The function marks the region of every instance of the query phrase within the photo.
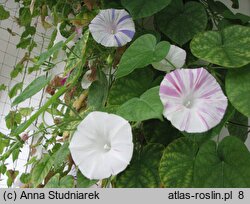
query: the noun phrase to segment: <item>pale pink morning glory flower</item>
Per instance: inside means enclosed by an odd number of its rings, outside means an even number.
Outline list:
[[[224,94],[220,86],[215,79],[206,69],[202,68],[195,69],[178,69],[166,75],[162,82],[160,86],[160,97],[162,102],[164,106],[164,110],[163,115],[171,122],[173,126],[182,131],[185,131],[191,133],[205,132],[219,124],[223,117],[225,113],[228,103],[227,98]]]
[[[120,10],[116,9],[107,9],[105,10],[101,10],[99,14],[92,20],[89,26],[89,29],[92,35],[95,40],[96,41],[104,46],[109,47],[120,47],[126,44],[131,41],[135,33],[135,26],[133,21],[131,17],[128,12],[123,9]]]
[[[96,112],[91,112],[79,125],[71,140],[69,148],[71,152],[72,157],[76,165],[77,165],[84,176],[90,179],[102,179],[110,177],[112,175],[116,175],[125,169],[129,163],[132,157],[133,152],[132,131],[130,124],[126,120],[119,116],[102,112]]]

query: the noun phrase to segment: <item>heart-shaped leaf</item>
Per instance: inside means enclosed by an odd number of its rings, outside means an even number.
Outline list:
[[[65,161],[67,157],[70,153],[69,148],[69,143],[67,142],[65,142],[55,154],[55,158],[54,165],[57,170]]]
[[[77,176],[77,188],[88,188],[92,186],[98,182],[98,180],[90,180],[83,175],[82,174],[78,169]]]
[[[126,102],[118,108],[117,113],[117,114],[130,121],[142,121],[154,118],[162,119],[163,106],[160,99],[159,94],[159,87],[154,87],[145,92],[140,98],[134,98]]]
[[[147,142],[152,143],[159,143],[165,145],[167,145],[175,139],[176,139],[183,135],[175,128],[173,127],[169,121],[162,121],[155,119],[151,119],[153,120],[148,120],[144,122],[143,123],[143,130],[144,136]]]
[[[183,0],[173,0],[170,5],[165,8],[165,9],[158,13],[156,17],[156,21],[160,30],[168,37],[172,40],[180,45],[182,45],[186,43],[193,38],[194,35],[200,32],[205,30],[207,23],[207,15],[205,10],[202,4],[193,1],[183,4]]]
[[[54,161],[54,157],[49,156],[51,155],[46,154],[33,169],[32,171],[32,175],[31,179],[35,188],[36,187],[42,182],[49,172],[51,168],[53,165]]]
[[[168,5],[171,1],[172,0],[156,0],[152,1],[138,0],[134,1],[136,0],[130,1],[132,0],[121,0],[122,4],[125,8],[129,10],[130,14],[132,15],[134,19],[139,18],[141,18],[153,15],[154,14],[161,10]]]
[[[228,124],[228,130],[230,135],[235,136],[242,140],[244,142],[245,142],[248,136],[248,117],[244,116],[244,115],[237,111],[235,111],[235,113],[233,117]]]
[[[159,170],[161,179],[165,187],[205,187],[209,188],[214,187],[224,187],[228,188],[239,187],[250,187],[250,154],[243,142],[236,137],[232,136],[228,136],[221,141],[218,146],[215,141],[209,141],[205,143],[200,147],[198,147],[197,143],[193,142],[187,138],[180,138],[175,141],[166,148],[162,157]]]
[[[121,105],[131,99],[135,97],[140,97],[144,92],[150,88],[153,81],[153,73],[150,69],[146,68],[146,69],[137,70],[129,75],[123,78],[116,80],[111,89],[109,96],[108,104],[111,105]]]
[[[248,66],[238,70],[231,70],[227,73],[226,80],[226,92],[229,99],[232,104],[239,112],[248,117],[250,117],[250,105],[249,107],[250,101],[250,66]]]
[[[184,138],[186,137],[175,140],[174,142],[167,146],[165,150],[162,158],[160,163],[159,172],[163,185],[166,187],[172,188],[179,187],[185,188],[186,187],[192,187],[193,185],[193,175],[194,171],[193,167],[194,163],[194,159],[197,153],[198,149],[198,145],[187,138]]]
[[[145,146],[141,152],[135,151],[133,157],[131,164],[128,167],[123,173],[119,174],[117,178],[116,187],[137,188],[147,188],[160,187],[160,181],[158,171],[159,164],[164,146],[163,146],[159,144],[150,144],[146,146]]]
[[[236,68],[241,67],[250,63],[250,27],[246,27],[238,25],[234,25],[226,28],[221,31],[209,31],[202,33],[196,35],[193,39],[191,43],[191,50],[194,55],[199,58],[209,62],[215,64],[222,66],[226,68]]]
[[[105,74],[101,71],[100,72],[98,78],[98,80],[94,81],[91,85],[89,89],[88,98],[88,105],[89,107],[93,107],[97,109],[98,109],[104,106],[104,104],[105,104],[108,92],[108,82]]]
[[[195,168],[194,175],[194,179],[195,187],[207,187],[214,188],[212,187],[235,188],[235,187],[240,188],[250,187],[250,179],[249,181],[250,173],[250,154],[247,148],[242,141],[235,137],[230,136],[223,139],[217,147],[216,143],[214,141],[210,141],[202,146],[199,151],[196,158],[194,168]]]
[[[131,46],[126,50],[121,59],[116,75],[117,79],[125,76],[134,71],[135,69],[140,68],[146,67],[146,66],[151,64],[154,62],[158,62],[162,60],[167,54],[170,48],[170,44],[168,42],[164,41],[161,42],[157,44],[157,41],[154,35],[148,34],[142,36],[135,40]]]

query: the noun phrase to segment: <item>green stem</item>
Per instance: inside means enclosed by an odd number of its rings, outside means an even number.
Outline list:
[[[238,123],[230,121],[228,121],[228,123],[238,126],[246,127],[250,128],[250,126]]]
[[[35,114],[30,117],[30,119],[23,123],[15,129],[12,133],[14,135],[18,135],[23,132],[37,119],[39,115],[45,111],[54,101],[67,91],[67,87],[65,86],[63,86],[45,103],[45,105],[40,108]]]

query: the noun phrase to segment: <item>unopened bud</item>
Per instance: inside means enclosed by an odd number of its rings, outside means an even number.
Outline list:
[[[28,133],[25,133],[21,135],[21,140],[25,142],[26,141],[30,138],[29,137]]]

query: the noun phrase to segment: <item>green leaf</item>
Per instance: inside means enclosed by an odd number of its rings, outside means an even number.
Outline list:
[[[12,104],[12,106],[14,106],[22,102],[31,97],[37,93],[49,83],[50,79],[50,77],[48,78],[44,75],[37,78],[28,85],[18,97],[16,97]]]
[[[20,177],[20,181],[24,184],[28,184],[30,182],[31,178],[31,174],[29,173],[23,173]]]
[[[227,73],[226,78],[226,92],[229,99],[232,104],[239,112],[248,117],[250,117],[250,105],[249,107],[250,101],[250,74],[250,67],[249,65],[239,70],[231,70]]]
[[[200,32],[205,30],[207,25],[207,15],[205,9],[202,4],[194,1],[188,2],[184,5],[182,0],[173,0],[170,5],[163,10],[159,13],[158,13],[156,17],[156,21],[161,32],[162,32],[173,41],[181,45],[186,43],[193,38],[194,35]]]
[[[82,174],[78,169],[77,176],[77,188],[88,188],[92,186],[98,182],[98,180],[90,180],[83,175]]]
[[[230,123],[228,123],[228,130],[230,135],[235,136],[242,140],[244,142],[245,142],[248,136],[248,129],[250,129],[246,126],[248,126],[248,118],[242,114],[237,111],[236,111],[233,118],[230,121]]]
[[[0,154],[2,154],[4,149],[7,147],[8,147],[8,146],[10,142],[9,138],[8,140],[7,138],[4,134],[0,132]]]
[[[33,111],[34,109],[32,106],[31,108],[25,107],[27,108],[20,108],[19,111],[22,116],[25,117],[29,116]]]
[[[159,87],[154,87],[145,92],[140,98],[133,98],[126,102],[118,108],[117,113],[117,114],[130,121],[142,121],[154,118],[162,119],[163,106],[159,96]]]
[[[106,102],[108,91],[108,82],[105,74],[101,71],[99,75],[98,80],[94,81],[91,85],[89,89],[88,98],[88,106],[90,107],[94,107],[97,109],[104,107],[104,106]]]
[[[184,138],[186,137],[175,140],[174,142],[167,146],[165,150],[160,163],[159,172],[161,179],[161,180],[165,187],[172,188],[180,187],[184,188],[189,187],[189,188],[193,186],[193,176],[194,168],[193,170],[194,163],[194,159],[197,153],[198,149],[198,145],[187,138]]]
[[[231,0],[232,4],[232,8],[237,9],[239,9],[239,1],[237,0]]]
[[[21,38],[25,38],[29,36],[30,34],[31,36],[35,35],[36,31],[36,28],[32,26],[28,26],[26,27],[25,28],[25,29],[21,36]]]
[[[39,55],[39,58],[35,65],[37,66],[41,66],[45,61],[55,53],[60,50],[63,46],[64,45],[63,41],[61,41],[57,43],[52,47],[46,51]]]
[[[121,187],[130,188],[149,188],[160,187],[160,180],[158,172],[159,163],[161,158],[164,147],[163,145],[157,144],[149,144],[143,148],[141,152],[135,151],[130,165],[128,166],[126,170],[117,176],[117,178],[116,187],[121,188]]]
[[[31,10],[27,7],[23,7],[19,9],[19,21],[21,26],[26,26],[30,25],[32,18],[30,11]]]
[[[45,186],[45,188],[60,188],[59,182],[60,176],[60,174],[58,173],[52,177]]]
[[[7,177],[8,177],[7,182],[7,186],[10,187],[11,187],[11,186],[15,180],[17,176],[19,173],[19,171],[8,170],[6,173]]]
[[[31,37],[27,38],[21,38],[20,41],[16,46],[18,48],[26,49],[31,43],[32,39]]]
[[[5,153],[0,155],[0,160],[4,161],[11,155],[13,151],[17,149],[21,149],[23,146],[23,142],[19,141],[18,141],[11,143],[8,147],[8,149],[4,152]]]
[[[0,87],[0,91],[5,91],[7,87],[3,84],[1,84]]]
[[[150,143],[158,143],[162,144],[166,146],[167,145],[174,140],[178,138],[183,135],[177,130],[177,129],[173,127],[169,121],[162,121],[156,119],[150,120],[144,122],[143,125],[143,130],[144,136],[147,142]]]
[[[34,186],[35,187],[37,187],[42,182],[49,172],[51,168],[53,165],[54,161],[54,157],[52,157],[48,154],[46,154],[39,162],[36,166],[35,165],[32,171],[32,174],[31,179]]]
[[[221,31],[209,31],[202,33],[196,35],[193,39],[191,43],[191,50],[193,55],[201,59],[209,62],[215,64],[222,66],[226,68],[237,68],[241,67],[250,63],[250,27],[246,27],[238,25],[227,27]]]
[[[9,18],[10,16],[10,15],[9,11],[6,11],[3,6],[4,5],[0,5],[0,20],[4,20]]]
[[[85,56],[87,42],[89,38],[89,31],[87,30],[84,34],[82,38],[77,42],[73,50],[70,54],[67,60],[66,66],[65,69],[65,74],[67,74],[71,72],[83,59],[83,56]]]
[[[12,159],[13,163],[17,160],[20,152],[20,149],[15,149],[12,153]]]
[[[153,72],[147,68],[147,69],[136,70],[136,71],[125,77],[120,79],[116,80],[112,87],[109,95],[108,104],[111,105],[120,105],[131,99],[135,97],[140,97],[144,92],[150,88],[153,81]]]
[[[54,175],[48,182],[45,186],[45,188],[73,188],[74,186],[74,177],[70,175],[67,175],[60,179],[60,174],[58,173]]]
[[[70,153],[69,149],[68,146],[69,148],[69,143],[67,142],[63,144],[60,148],[55,154],[55,158],[54,165],[56,169],[60,167],[65,161],[67,157]]]
[[[74,177],[70,175],[68,175],[64,176],[62,179],[61,177],[60,184],[60,188],[73,188],[74,186]]]
[[[12,98],[17,95],[18,91],[22,91],[21,90],[23,86],[23,82],[21,82],[16,84],[15,84],[9,92],[9,94],[8,94],[10,98]]]
[[[10,75],[12,79],[17,77],[19,73],[22,73],[24,66],[24,64],[22,64],[18,63],[11,72]]]
[[[218,147],[214,141],[209,141],[205,143],[199,148],[197,143],[193,142],[187,138],[182,138],[178,139],[167,147],[161,160],[159,171],[161,179],[165,187],[173,188],[194,187],[204,187],[209,188],[218,187],[231,188],[250,187],[250,180],[248,179],[250,175],[250,154],[243,142],[237,138],[232,136],[224,138],[219,144]]]
[[[8,115],[5,117],[6,127],[9,129],[15,128],[18,124],[20,124],[22,119],[22,115],[16,111],[10,111]]]
[[[250,179],[249,181],[250,173],[250,154],[247,148],[242,141],[235,137],[230,136],[223,139],[217,147],[216,143],[214,141],[210,141],[202,146],[199,151],[196,158],[194,167],[195,171],[194,179],[195,187],[222,188],[250,188]]]
[[[0,172],[1,174],[5,174],[5,173],[7,169],[6,165],[2,164],[0,166]]]
[[[172,1],[170,0],[156,0],[152,1],[138,0],[134,1],[128,0],[122,0],[121,2],[124,7],[128,10],[133,17],[134,19],[147,17],[152,15],[163,9],[165,7]]]
[[[118,69],[116,73],[116,78],[120,78],[125,76],[132,72],[136,69],[139,68],[143,68],[153,63],[154,62],[158,62],[162,60],[167,54],[170,48],[170,44],[168,42],[164,41],[161,42],[157,44],[157,42],[155,36],[150,34],[147,34],[142,36],[135,40],[131,46],[126,50],[121,59]]]

